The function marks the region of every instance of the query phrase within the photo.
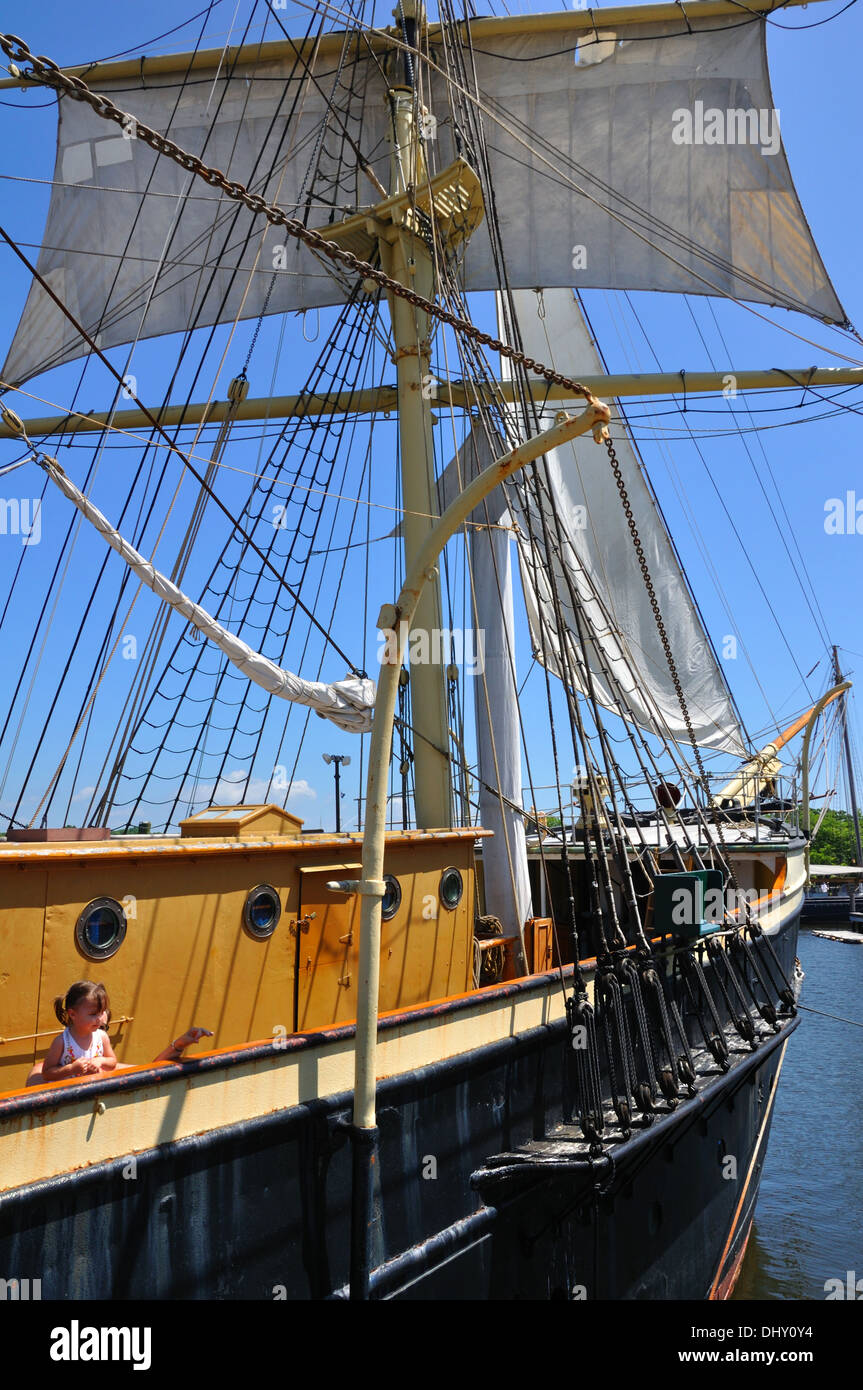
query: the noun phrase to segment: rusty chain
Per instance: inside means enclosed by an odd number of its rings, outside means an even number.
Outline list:
[[[608,435],[604,440],[657,628],[686,727],[699,775],[699,779],[712,814],[712,820],[730,882],[735,891],[739,893],[739,883],[724,832],[722,811],[710,799],[709,783],[699,747],[696,743],[690,715],[652,580],[620,466],[612,440]],[[778,990],[779,996],[789,1007],[793,1007],[793,989],[769,936],[754,919],[748,898],[744,895],[742,903],[744,923],[731,923],[740,939],[744,940],[743,931],[748,929],[753,939],[760,938],[778,970],[782,985]],[[767,969],[774,987],[775,983],[768,963]],[[762,977],[761,982],[767,994],[766,983]],[[703,823],[709,831],[706,815]],[[727,907],[723,916],[728,917]]]
[[[710,799],[709,782],[699,748],[696,742],[690,714],[677,667],[660,609],[652,579],[613,442],[609,436],[605,442],[610,462],[659,635],[697,766],[700,783],[709,805]],[[713,822],[726,864],[730,880],[734,888],[739,886],[723,831],[721,815],[715,806]],[[750,920],[749,907],[746,903],[746,919]]]
[[[115,122],[126,130],[130,130],[159,154],[164,155],[255,213],[264,215],[271,224],[282,227],[291,236],[364,278],[373,280],[391,293],[469,337],[479,344],[521,365],[535,375],[591,401],[592,393],[582,384],[559,373],[476,327],[467,320],[422,296],[295,219],[260,195],[251,193],[242,183],[229,179],[219,170],[210,166],[163,135],[142,124],[130,113],[122,111],[107,96],[94,93],[82,79],[65,73],[49,57],[33,55],[24,41],[13,35],[0,33],[0,48],[11,61],[13,74],[26,80],[40,82],[75,100],[89,104],[97,115]],[[21,71],[18,62],[30,64],[30,71]]]

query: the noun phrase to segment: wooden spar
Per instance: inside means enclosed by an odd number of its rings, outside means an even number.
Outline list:
[[[234,420],[273,420],[328,416],[346,413],[365,414],[395,411],[399,405],[396,386],[382,386],[360,390],[329,393],[246,398],[231,415]],[[685,395],[722,392],[732,375],[738,392],[820,386],[863,385],[863,368],[777,369],[685,373]],[[150,422],[140,410],[130,409],[112,413],[71,413],[24,420],[29,437],[102,431],[110,418],[114,430],[150,429]],[[681,373],[671,373],[591,375],[578,378],[592,394],[600,398],[661,396],[683,392]],[[480,399],[513,401],[516,395],[513,381],[497,381],[491,389],[469,388],[462,381],[438,382],[430,397],[431,407],[463,409],[475,407]],[[163,427],[221,422],[232,412],[230,400],[169,406],[153,413]],[[537,378],[530,382],[537,403],[572,398],[566,388]],[[0,438],[13,436],[10,428],[0,421]]]
[[[803,750],[804,762],[803,778],[804,786],[804,803],[807,803],[808,783],[808,740],[815,722],[822,709],[850,687],[850,682],[845,682],[828,691],[817,704],[800,716],[787,728],[744,765],[740,770],[713,798],[713,804],[720,805],[722,800],[743,797],[745,801],[753,799],[763,783],[770,779],[778,769],[774,764],[777,753],[802,729],[807,729]],[[807,834],[808,830],[808,805],[805,813]]]
[[[784,0],[780,6],[775,0],[748,0],[744,6],[737,0],[693,0],[684,13],[679,4],[664,3],[575,10],[539,15],[516,15],[475,19],[470,24],[471,41],[476,44],[502,36],[546,33],[550,36],[578,35],[583,32],[651,23],[696,23],[701,19],[748,14],[759,14],[806,4],[818,0]],[[112,62],[84,64],[61,69],[64,73],[103,83],[122,79],[139,81],[151,77],[219,68],[228,73],[236,63],[248,62],[257,65],[316,54],[323,57],[343,53],[345,32],[336,30],[305,40],[290,38],[218,49],[130,58]],[[381,28],[356,31],[355,42],[365,51],[383,52],[400,45],[395,33]],[[19,76],[0,81],[0,89],[32,85]],[[428,26],[428,44],[440,44],[441,24]]]

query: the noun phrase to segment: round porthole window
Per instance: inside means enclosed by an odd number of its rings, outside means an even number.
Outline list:
[[[398,879],[391,875],[386,875],[384,880],[386,889],[382,902],[382,920],[389,920],[394,917],[401,903],[402,897],[402,891]]]
[[[248,931],[258,939],[265,939],[272,935],[280,919],[282,910],[279,896],[276,890],[269,885],[263,884],[255,887],[248,893],[243,912],[243,922]]]
[[[123,942],[127,927],[126,913],[121,903],[108,896],[92,900],[79,916],[76,926],[76,938],[79,948],[90,959],[103,960],[115,954]]]
[[[454,868],[446,868],[442,874],[439,887],[439,895],[442,906],[449,910],[454,910],[461,901],[463,894],[463,882],[461,872]]]

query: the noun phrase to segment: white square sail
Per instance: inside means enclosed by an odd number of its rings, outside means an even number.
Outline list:
[[[572,33],[538,16],[515,33],[486,24],[474,50],[476,88],[466,95],[433,71],[428,100],[436,121],[425,149],[432,173],[455,158],[459,102],[473,101],[484,125],[489,157],[487,215],[497,216],[510,284],[515,288],[550,287],[645,289],[721,295],[797,309],[837,323],[846,321],[801,211],[780,142],[767,67],[763,24],[732,18],[693,20],[693,33],[681,33],[681,21],[626,26],[592,47],[574,21]],[[341,303],[351,281],[299,243],[135,137],[134,121],[123,131],[82,102],[61,99],[55,177],[38,270],[103,348],[196,326]],[[380,68],[362,43],[351,54],[350,95],[338,89],[339,63],[330,51],[300,59],[287,43],[285,60],[239,64],[228,72],[196,71],[185,85],[181,73],[108,81],[95,70],[86,81],[140,121],[313,227],[374,205],[376,188],[358,163],[357,148],[383,185],[388,184],[387,116]],[[81,354],[87,347],[43,290],[34,284],[2,372],[13,385]],[[462,271],[466,290],[492,290],[500,285],[485,223],[467,244]],[[463,152],[470,158],[470,132],[460,123]]]

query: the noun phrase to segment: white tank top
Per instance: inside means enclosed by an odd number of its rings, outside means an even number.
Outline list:
[[[96,1030],[87,1049],[82,1049],[72,1035],[70,1030],[67,1026],[62,1033],[63,1046],[59,1065],[64,1065],[79,1059],[92,1059],[101,1058],[104,1054],[103,1039],[107,1036],[103,1029]]]

